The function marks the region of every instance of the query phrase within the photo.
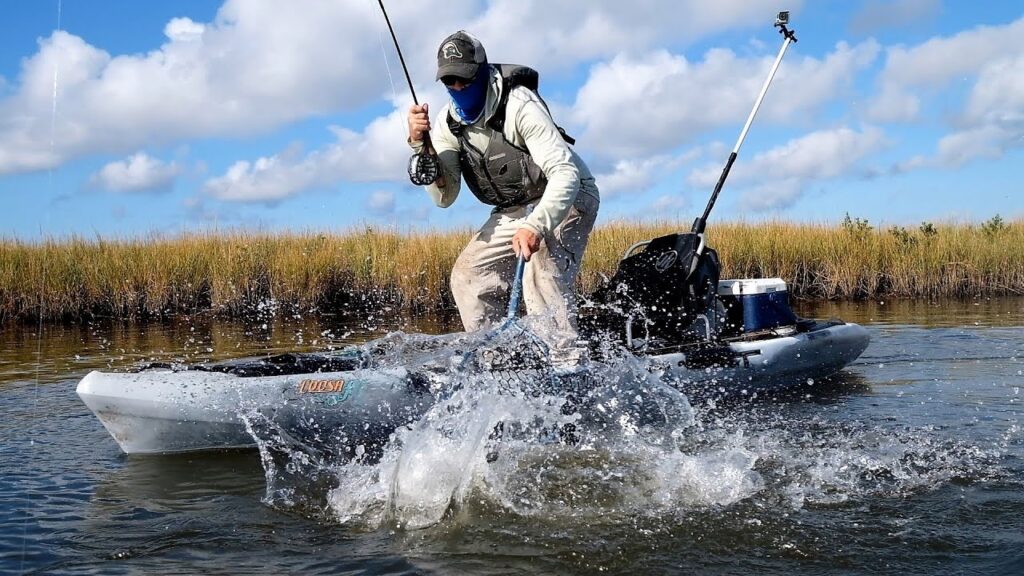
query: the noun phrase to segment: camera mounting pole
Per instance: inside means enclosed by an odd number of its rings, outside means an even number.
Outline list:
[[[784,36],[784,41],[765,81],[735,145],[726,163],[703,215],[694,221],[691,232],[697,234],[704,234],[707,220],[735,160],[742,144],[787,49],[790,43],[797,41],[795,33],[788,28],[789,18],[789,11],[778,12],[774,26],[778,28],[780,33]]]

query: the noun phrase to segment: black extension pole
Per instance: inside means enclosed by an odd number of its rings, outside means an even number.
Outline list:
[[[419,105],[419,104],[409,72],[407,67],[395,32],[387,13],[382,0],[378,0],[381,9],[388,27],[395,46],[409,87],[413,98],[414,104]]]
[[[786,51],[790,43],[797,41],[794,32],[787,28],[789,12],[780,12],[776,20],[775,25],[784,37],[783,43],[775,61],[765,81],[735,145],[730,154],[703,215],[694,221],[691,232],[695,234],[704,234],[707,220],[720,192],[737,157],[741,146]]]

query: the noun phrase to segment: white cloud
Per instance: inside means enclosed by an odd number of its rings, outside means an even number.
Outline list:
[[[304,154],[294,147],[273,156],[260,158],[252,162],[238,161],[223,175],[207,180],[203,187],[206,192],[222,200],[272,203],[314,188],[331,186],[341,181],[357,182],[406,181],[406,163],[412,151],[405,142],[405,109],[395,109],[388,116],[377,118],[361,134],[338,126],[330,128],[336,137],[335,142],[321,149]]]
[[[743,203],[751,209],[760,210],[784,207],[792,204],[799,198],[807,184],[814,181],[841,177],[859,171],[859,161],[886,147],[887,142],[881,130],[870,126],[859,132],[844,127],[831,130],[818,131],[790,141],[783,145],[755,155],[749,162],[738,163],[729,174],[729,185],[754,185],[742,196]],[[721,172],[721,166],[710,166],[691,172],[687,182],[696,187],[712,187],[717,181]]]
[[[637,157],[660,152],[688,141],[706,130],[726,124],[739,125],[747,117],[775,56],[743,58],[728,50],[715,49],[708,52],[701,62],[691,63],[684,57],[660,50],[637,57],[621,55],[608,62],[594,66],[586,83],[580,90],[573,108],[573,119],[586,127],[580,138],[606,157]],[[879,52],[879,46],[872,40],[852,47],[842,42],[822,60],[806,57],[784,64],[776,76],[776,90],[763,103],[759,119],[778,121],[802,117],[833,99],[848,87],[856,73],[870,64]],[[782,90],[787,85],[799,85],[799,90]]]
[[[1008,57],[994,60],[981,69],[978,80],[972,89],[967,101],[965,116],[968,121],[986,124],[1009,125],[1020,125],[1024,117],[1024,41],[1021,41],[1022,53],[1015,57]]]
[[[784,9],[798,11],[804,3],[800,0],[718,0],[713,7],[703,0],[642,0],[631,2],[615,0],[561,0],[557,2],[546,2],[535,0],[498,0],[490,4],[483,15],[465,26],[484,43],[492,60],[543,63],[545,69],[560,69],[583,61],[612,57],[620,53],[645,51],[655,46],[682,45],[731,29],[761,27],[765,28],[772,23],[767,18]]]
[[[1024,39],[1018,41],[1017,54],[991,58],[975,72],[977,77],[967,96],[963,112],[954,118],[955,128],[938,140],[935,153],[931,156],[919,155],[897,165],[895,170],[903,172],[921,168],[958,168],[974,160],[982,158],[994,159],[999,158],[1009,150],[1024,147]],[[982,42],[976,36],[976,41],[988,46],[989,41]],[[1002,31],[998,31],[995,35],[1002,39]],[[1011,46],[1007,51],[1013,52],[1015,48]],[[1024,34],[1024,24],[1020,28]]]
[[[798,178],[786,178],[760,184],[743,191],[740,197],[740,205],[753,212],[761,212],[784,209],[796,203],[803,193],[806,182]]]
[[[994,158],[1001,156],[1002,150],[999,143],[1006,138],[1005,132],[997,127],[990,124],[976,128],[958,132],[943,137],[938,143],[937,166],[958,167],[972,160],[983,157]]]
[[[662,215],[669,213],[678,212],[686,208],[688,204],[684,198],[678,195],[662,195],[657,198],[652,205],[654,213]]]
[[[890,84],[883,87],[880,93],[869,106],[866,116],[873,121],[883,123],[899,122],[908,121],[918,117],[921,106],[921,99],[915,94],[903,87]]]
[[[914,47],[898,46],[888,49],[886,66],[880,75],[883,80],[910,86],[940,87],[955,79],[972,76],[988,62],[1024,52],[1024,18],[1002,26],[982,26],[961,32],[949,37],[936,37]]]
[[[90,178],[90,183],[95,186],[106,190],[120,192],[136,192],[168,190],[180,173],[180,169],[174,162],[166,163],[158,159],[152,158],[141,151],[124,160],[108,163]]]
[[[1008,149],[1024,147],[1024,55],[995,61],[984,67],[969,95],[963,117],[966,128],[947,135],[939,141],[936,162],[942,167],[958,167],[975,158],[1000,158]]]
[[[621,55],[592,69],[589,81],[580,91],[573,106],[557,116],[585,126],[581,141],[586,147],[592,168],[615,162],[597,178],[603,194],[609,198],[622,191],[652,186],[656,179],[686,161],[685,157],[674,158],[666,152],[702,131],[724,124],[740,124],[749,110],[775,54],[743,59],[726,50],[712,50],[697,65],[663,50],[636,57]],[[404,145],[406,104],[402,103],[387,116],[375,120],[361,133],[345,128],[334,128],[337,141],[302,158],[285,160],[276,156],[237,164],[226,174],[208,182],[205,190],[222,199],[250,201],[275,201],[314,187],[330,185],[339,181],[403,181],[409,149]],[[841,43],[824,59],[799,58],[782,69],[777,80],[781,85],[798,76],[802,88],[766,101],[761,118],[788,119],[826,102],[850,82],[851,74],[869,64],[880,50],[873,41],[853,47]],[[638,17],[631,11],[625,22],[607,16],[621,12],[621,4],[583,3],[573,15],[593,24],[615,22],[625,31],[629,19]],[[537,7],[531,2],[497,2],[476,23],[486,23],[500,12],[513,24]],[[698,18],[720,18],[720,27],[751,19],[736,3],[727,5],[725,11],[700,11]],[[543,19],[545,29],[571,28],[569,14],[560,7]],[[611,37],[599,49],[616,53],[616,47],[639,45],[652,41],[630,33],[628,40]],[[420,94],[421,100],[436,103],[433,110],[441,110],[446,97],[436,84]],[[488,35],[470,27],[486,40],[491,59],[497,59],[490,39],[504,39],[515,26]],[[541,28],[530,35],[554,43],[568,42],[560,35],[546,35]],[[545,56],[545,67],[564,55],[564,51]],[[670,21],[686,10],[675,4]],[[521,37],[515,45],[522,49]],[[528,55],[519,61],[532,61]]]
[[[885,28],[904,28],[922,24],[929,21],[940,13],[942,9],[941,0],[870,0],[863,5],[858,13],[853,17],[850,26],[854,32],[862,34],[870,34]]]
[[[243,137],[266,132],[293,121],[331,112],[355,109],[377,99],[388,85],[382,52],[383,19],[375,3],[355,0],[306,0],[299,11],[289,4],[269,1],[226,0],[212,23],[200,24],[185,18],[172,19],[165,27],[166,42],[158,49],[144,54],[114,56],[63,30],[40,41],[39,52],[23,61],[20,82],[0,104],[0,174],[55,168],[72,158],[98,153],[121,153],[147,146],[203,137]],[[452,13],[466,7],[468,0],[448,2],[435,1],[405,5],[393,19],[416,36],[415,22],[432,11],[450,21]],[[423,78],[433,79],[426,63],[432,58],[432,54],[421,57]]]
[[[140,148],[206,137],[245,137],[270,131],[290,122],[328,113],[357,109],[377,99],[388,86],[387,60],[403,98],[408,97],[378,5],[368,0],[304,0],[301,11],[288,3],[266,0],[225,0],[212,22],[202,23],[175,17],[165,25],[166,43],[145,54],[113,55],[68,32],[58,31],[41,41],[38,53],[24,60],[19,82],[0,103],[0,175],[53,168],[71,159],[98,153],[126,153]],[[782,0],[758,0],[755,10],[747,0],[724,0],[711,11],[698,1],[645,0],[643,7],[617,1],[592,2],[581,0],[555,3],[517,0],[498,0],[482,12],[475,0],[425,0],[393,6],[390,16],[400,39],[414,79],[421,88],[432,87],[436,44],[451,31],[467,27],[483,39],[494,60],[531,62],[552,73],[584,59],[606,57],[624,50],[644,49],[667,41],[686,42],[737,26],[753,26],[782,4]]]
[[[172,41],[179,42],[199,41],[206,28],[203,24],[195,22],[188,18],[174,18],[168,22],[164,30],[165,36]]]
[[[1009,24],[1001,26],[982,26],[947,37],[936,37],[913,47],[897,46],[887,49],[886,65],[879,76],[880,96],[872,106],[868,116],[875,121],[911,121],[918,118],[921,108],[921,98],[956,81],[973,80],[982,71],[994,62],[1024,55],[1024,17]]]
[[[716,142],[708,145],[694,147],[677,154],[660,154],[646,158],[617,160],[610,167],[610,171],[597,173],[595,177],[602,199],[607,200],[630,194],[641,193],[655,186],[666,177],[682,167],[706,157],[717,158],[725,158],[729,151],[720,144]]]
[[[942,137],[937,144],[935,154],[931,156],[923,155],[916,155],[908,160],[897,164],[894,169],[898,172],[908,172],[916,169],[929,168],[958,168],[972,161],[983,158],[996,159],[1001,157],[1007,147],[1020,147],[1024,144],[1021,140],[1023,132],[1019,129],[1012,132],[995,125],[983,125],[973,128],[954,132]]]
[[[610,199],[625,193],[636,193],[641,192],[651,187],[668,172],[674,170],[683,164],[694,160],[702,153],[702,149],[693,149],[679,156],[660,155],[638,160],[632,159],[615,162],[611,172],[595,174],[595,179],[603,199]]]
[[[386,215],[394,213],[396,204],[395,199],[395,195],[393,191],[385,190],[375,190],[370,195],[367,201],[367,206],[371,213],[378,215]]]
[[[833,178],[846,174],[863,158],[882,149],[886,144],[883,132],[877,128],[869,127],[860,132],[845,127],[832,130],[817,131],[789,142],[784,145],[756,155],[750,163],[739,168],[738,173],[740,179],[797,177],[807,179]]]
[[[595,180],[599,187],[603,199],[607,200],[615,197],[623,193],[644,191],[654,183],[656,174],[664,164],[665,157],[655,157],[644,160],[624,160],[615,163],[610,173],[600,173],[595,175]]]
[[[223,176],[213,178],[207,181],[203,187],[206,192],[222,200],[235,201],[275,203],[317,184],[315,166],[307,162],[293,162],[288,153],[278,156],[262,157],[252,162],[246,161],[239,161],[233,164]]]

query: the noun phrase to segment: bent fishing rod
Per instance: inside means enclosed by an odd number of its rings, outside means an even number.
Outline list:
[[[710,199],[702,216],[694,221],[691,232],[695,234],[704,234],[706,222],[733,165],[743,142],[788,47],[791,42],[798,42],[794,32],[788,28],[789,18],[789,11],[783,11],[778,14],[774,25],[784,37],[783,43],[757,98],[735,145],[726,163]]]
[[[421,150],[410,158],[408,168],[409,179],[412,183],[418,185],[428,185],[436,181],[440,174],[439,157],[434,153],[429,134],[426,130],[423,134],[423,146]],[[390,21],[382,0],[377,0],[383,14],[397,52],[415,105],[419,106],[413,83],[406,64],[394,29]]]

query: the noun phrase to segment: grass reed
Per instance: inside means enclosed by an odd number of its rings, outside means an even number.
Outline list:
[[[119,240],[74,238],[37,241],[0,240],[0,322],[36,320],[80,320],[100,317],[135,319],[205,312],[242,316],[263,308],[309,310],[348,306],[393,306],[409,314],[453,308],[447,280],[451,266],[471,232],[409,232],[364,228],[336,234],[227,232]],[[847,218],[841,225],[784,223],[714,223],[707,236],[723,263],[722,277],[781,277],[787,281],[794,296],[815,299],[886,297],[926,298],[1024,294],[1024,220],[1006,222],[997,217],[983,224],[923,224],[917,229],[870,227],[865,220]],[[647,224],[620,222],[600,226],[592,235],[579,280],[579,291],[588,293],[613,272],[623,251],[635,242],[689,227],[678,223]]]

